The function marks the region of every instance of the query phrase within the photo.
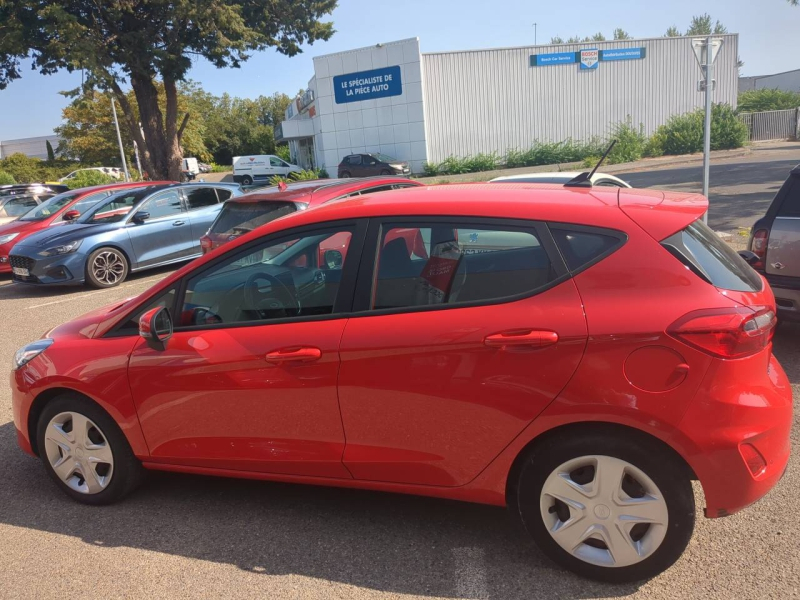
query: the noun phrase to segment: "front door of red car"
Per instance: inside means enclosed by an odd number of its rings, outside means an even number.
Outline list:
[[[153,460],[166,463],[225,469],[326,477],[351,477],[340,461],[345,443],[336,389],[340,364],[338,347],[347,319],[335,316],[349,311],[359,251],[353,252],[364,232],[356,223],[292,233],[232,251],[187,277],[184,295],[177,299],[174,333],[164,350],[148,346],[142,339],[130,358],[129,377],[142,428]],[[332,238],[340,242],[347,237],[341,262],[320,263],[320,246],[326,247]]]
[[[343,462],[356,479],[456,487],[472,480],[555,398],[574,373],[585,349],[587,330],[580,298],[543,225],[521,223],[419,218],[373,223],[365,248],[380,248],[376,260],[362,260],[353,318],[347,323],[340,347],[341,359],[339,394],[347,442]]]

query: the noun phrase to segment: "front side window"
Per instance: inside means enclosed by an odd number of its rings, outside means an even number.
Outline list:
[[[122,326],[117,329],[117,334],[133,335],[137,335],[139,330],[139,319],[147,312],[155,308],[161,308],[166,307],[171,313],[175,301],[176,289],[172,287],[170,290],[152,300],[146,305],[142,307],[131,316]]]
[[[187,208],[190,211],[215,205],[219,202],[214,188],[195,188],[188,190],[187,196]]]
[[[76,202],[73,206],[70,207],[70,211],[74,210],[81,214],[84,213],[103,199],[109,196],[111,192],[107,191],[104,191],[89,195]],[[56,223],[64,221],[64,212],[55,220]]]
[[[231,255],[221,263],[188,281],[179,322],[181,327],[259,322],[295,317],[309,317],[333,314],[353,230],[345,227],[314,232],[263,244],[253,249]]]
[[[373,309],[388,309],[411,308],[473,302],[488,302],[530,293],[547,285],[557,277],[534,229],[500,229],[492,227],[476,227],[454,223],[423,226],[393,226],[382,231],[372,304]]]
[[[141,201],[145,193],[133,191],[134,192],[122,192],[100,201],[88,210],[77,220],[81,223],[112,223],[124,221],[130,212],[137,203]],[[76,205],[76,210],[79,210]]]
[[[149,213],[151,219],[155,219],[177,215],[182,212],[181,198],[178,192],[174,190],[171,190],[158,195],[147,201],[140,211]]]
[[[284,167],[285,163],[281,160],[280,159],[275,157],[271,157],[270,160],[270,165],[273,167]]]

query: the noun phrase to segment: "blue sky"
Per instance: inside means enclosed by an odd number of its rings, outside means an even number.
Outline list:
[[[329,41],[306,47],[303,54],[289,59],[270,50],[255,55],[240,69],[219,70],[203,62],[196,63],[189,75],[211,93],[251,97],[280,91],[292,95],[306,84],[313,72],[311,57],[406,38],[419,36],[422,52],[525,45],[534,43],[534,22],[538,22],[538,42],[547,43],[552,36],[590,35],[600,30],[609,38],[617,26],[640,38],[661,36],[671,24],[684,31],[693,15],[707,12],[724,23],[728,30],[740,34],[740,56],[745,63],[743,75],[760,75],[800,68],[800,7],[793,8],[784,0],[672,0],[657,2],[650,0],[570,0],[566,2],[545,2],[538,0],[400,0],[339,0],[339,6],[332,16],[337,32]],[[61,73],[45,77],[25,68],[22,77],[0,93],[0,140],[49,134],[61,121],[61,111],[68,101],[57,93],[80,85],[80,74]]]

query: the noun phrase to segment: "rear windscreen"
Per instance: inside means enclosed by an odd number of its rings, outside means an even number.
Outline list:
[[[762,290],[762,281],[758,274],[728,245],[712,230],[699,219],[679,232],[662,241],[662,245],[696,274],[716,287],[728,290],[746,292],[754,292]]]
[[[212,226],[210,233],[228,235],[241,235],[283,216],[296,212],[298,208],[296,204],[291,202],[284,202],[267,201],[263,202],[229,202],[225,204],[218,218]]]

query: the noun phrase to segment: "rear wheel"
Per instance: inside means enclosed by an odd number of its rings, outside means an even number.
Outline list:
[[[104,247],[93,252],[88,258],[86,268],[86,280],[92,287],[99,288],[109,288],[117,286],[125,280],[129,271],[129,267],[127,259],[119,250],[109,247]]]
[[[124,435],[114,420],[98,406],[79,394],[67,393],[52,400],[43,411],[37,424],[37,440],[40,457],[49,475],[64,492],[75,500],[86,504],[99,505],[114,502],[130,492],[140,483],[144,469],[134,455]]]
[[[242,185],[243,185],[247,186],[252,185],[253,181],[252,177],[246,175],[242,177]]]
[[[682,554],[693,533],[695,512],[694,498],[690,481],[675,460],[656,446],[642,445],[609,437],[584,435],[576,438],[565,437],[536,446],[527,457],[517,484],[517,509],[526,529],[543,552],[554,561],[582,576],[610,582],[629,582],[651,578],[670,567]]]
[[[340,178],[350,178],[351,176],[350,172],[346,171],[342,171],[340,175]]]

